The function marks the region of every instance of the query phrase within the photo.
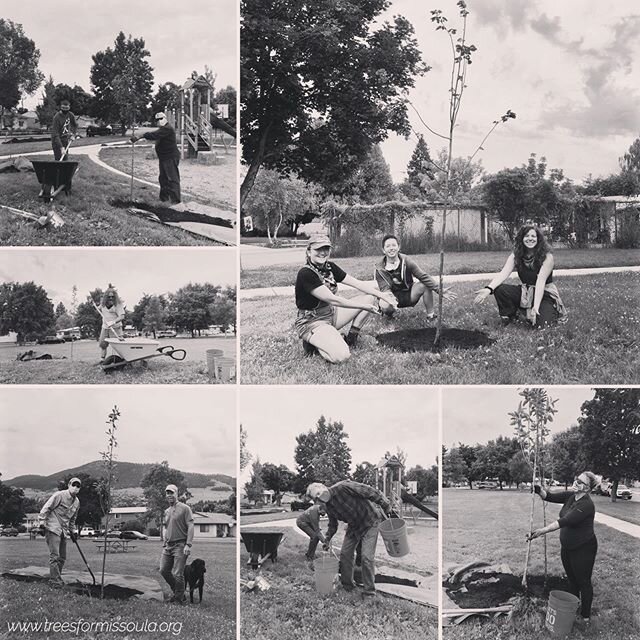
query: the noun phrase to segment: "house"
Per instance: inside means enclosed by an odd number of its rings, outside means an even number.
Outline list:
[[[224,537],[234,537],[236,522],[233,517],[225,514],[217,513],[193,512],[194,522],[194,539],[198,539]]]
[[[4,114],[0,120],[0,128],[6,128],[15,131],[39,131],[41,128],[38,119],[37,113],[34,111],[27,111],[21,114],[16,112],[11,112]]]
[[[25,520],[23,524],[27,527],[27,531],[32,529],[30,528],[39,526],[39,512],[33,513],[25,513]]]
[[[597,204],[598,218],[595,224],[596,228],[589,230],[589,239],[605,244],[614,243],[620,239],[627,228],[637,226],[640,222],[640,195],[633,196],[592,196],[587,199]]]
[[[17,343],[17,339],[18,335],[16,332],[9,332],[8,334],[4,335],[0,335],[0,344],[13,344]]]
[[[120,529],[123,524],[128,521],[141,519],[147,515],[147,507],[141,506],[136,506],[134,507],[115,507],[110,510],[109,517],[109,525],[110,529]],[[101,526],[104,527],[106,522],[106,518],[104,515],[101,520]]]

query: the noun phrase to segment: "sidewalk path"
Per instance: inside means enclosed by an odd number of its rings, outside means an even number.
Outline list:
[[[640,539],[640,525],[633,524],[618,518],[603,514],[599,512],[596,512],[595,517],[595,521],[637,538]]]
[[[572,276],[591,275],[607,273],[632,272],[636,272],[640,273],[640,266],[629,266],[623,267],[617,266],[615,267],[585,268],[563,269],[558,269],[554,270],[554,276]],[[252,299],[276,296],[294,296],[294,286],[280,286],[276,287],[269,287],[249,289],[241,289],[240,294],[240,299]],[[475,274],[464,274],[448,275],[444,276],[444,283],[449,284],[458,282],[479,281],[490,281],[495,275],[495,273],[477,273]],[[343,291],[351,289],[351,287],[339,285],[339,290]],[[512,278],[516,275],[514,271]]]

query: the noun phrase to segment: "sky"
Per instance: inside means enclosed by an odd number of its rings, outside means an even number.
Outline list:
[[[180,85],[188,79],[193,70],[203,73],[206,63],[217,75],[215,89],[231,86],[238,87],[238,0],[189,0],[183,3],[166,0],[147,2],[124,0],[83,0],[57,0],[53,2],[38,0],[23,0],[19,2],[3,3],[0,16],[23,25],[25,34],[34,41],[41,54],[39,67],[46,77],[52,75],[55,83],[78,84],[86,91],[90,91],[90,71],[93,54],[113,46],[116,36],[121,30],[127,35],[144,38],[147,49],[151,54],[148,60],[153,69],[156,85],[170,81]],[[32,108],[40,101],[42,89],[25,101],[25,107]]]
[[[236,476],[237,457],[236,394],[233,388],[200,388],[192,386],[155,387],[135,385],[128,387],[42,387],[36,388],[0,387],[0,469],[4,480],[25,474],[47,475],[100,459],[100,452],[106,449],[105,421],[115,404],[121,412],[117,434],[117,456],[119,461],[145,463],[168,461],[171,466],[180,470],[207,474],[220,473]]]
[[[25,282],[32,281],[44,287],[55,306],[62,301],[67,308],[71,308],[73,284],[78,287],[77,302],[84,302],[90,291],[98,287],[104,290],[110,282],[116,287],[126,307],[131,310],[144,294],[157,295],[172,292],[189,283],[209,283],[222,286],[236,286],[236,257],[234,248],[196,249],[97,248],[59,249],[54,250],[42,249],[13,249],[0,252],[0,282]]]
[[[508,413],[516,410],[521,399],[519,393],[523,388],[505,387],[461,387],[443,389],[443,443],[448,448],[461,443],[469,445],[483,444],[499,436],[514,437],[514,433]],[[587,387],[548,387],[547,391],[551,399],[558,399],[555,407],[558,411],[549,426],[551,434],[563,431],[577,423],[582,403],[593,398],[595,394],[594,389]]]
[[[255,458],[278,465],[284,464],[294,471],[295,436],[313,429],[322,414],[329,420],[342,422],[349,437],[347,442],[352,451],[352,466],[365,461],[375,464],[383,458],[386,451],[395,453],[398,446],[407,453],[407,467],[419,465],[426,467],[436,464],[439,448],[438,423],[438,390],[427,387],[324,387],[242,387],[240,398],[240,420],[248,435],[247,448]],[[242,478],[247,481],[251,471],[250,466],[244,470]]]
[[[468,70],[467,82],[454,139],[454,156],[468,157],[474,152],[496,119],[510,108],[518,117],[498,126],[478,156],[489,173],[524,164],[532,152],[547,158],[548,168],[561,168],[567,177],[579,183],[590,174],[596,176],[619,172],[618,160],[640,134],[640,37],[640,6],[636,0],[623,0],[607,3],[594,0],[468,0],[467,42],[477,46]],[[442,134],[448,132],[448,95],[452,56],[448,36],[443,32],[436,32],[430,20],[430,10],[442,9],[452,27],[460,26],[455,0],[426,1],[394,0],[387,16],[402,14],[413,24],[424,60],[432,69],[418,80],[409,97],[431,129]],[[395,181],[401,181],[416,142],[393,135],[382,147]],[[411,108],[411,124],[416,132],[423,133],[433,156],[448,143],[426,131]]]

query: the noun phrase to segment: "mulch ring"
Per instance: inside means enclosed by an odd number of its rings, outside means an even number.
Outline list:
[[[451,347],[468,350],[491,345],[496,341],[482,331],[443,328],[438,346],[434,345],[436,330],[435,326],[429,328],[400,330],[376,335],[377,341],[383,345],[402,352],[416,352],[423,351],[438,352]]]
[[[453,585],[445,580],[444,587],[448,596],[462,609],[487,608],[505,605],[510,599],[524,594],[520,577],[513,574],[496,572],[490,573],[480,571],[470,573],[462,584],[458,583]],[[527,581],[529,595],[540,598],[546,598],[550,591],[556,589],[567,590],[568,586],[566,579],[556,576],[547,576],[547,583],[545,588],[543,575],[529,575]]]
[[[151,218],[156,217],[162,222],[194,222],[230,228],[233,228],[232,223],[228,220],[221,218],[191,211],[177,211],[167,206],[157,205],[153,205],[139,201],[134,201],[123,199],[110,199],[109,204],[117,208],[132,210],[139,212],[146,212]]]

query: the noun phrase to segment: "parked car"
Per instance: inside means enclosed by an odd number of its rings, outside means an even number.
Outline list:
[[[92,527],[88,527],[84,526],[86,527],[82,527],[79,533],[80,537],[91,537],[95,536],[96,532],[95,531]]]
[[[16,528],[10,527],[4,527],[0,532],[0,536],[6,537],[17,537],[18,535],[18,531]]]
[[[127,530],[120,533],[120,539],[139,540],[147,540],[148,536],[137,531],[133,530]]]
[[[293,500],[290,504],[290,510],[292,511],[305,510],[312,506],[313,506],[314,502],[310,501]]]
[[[94,125],[88,125],[86,132],[87,137],[101,136],[106,135],[113,135],[116,129],[111,125],[102,126]]]
[[[157,331],[156,333],[156,337],[159,338],[172,338],[177,336],[177,334],[175,330],[163,330],[161,331]]]
[[[56,335],[52,335],[50,336],[46,336],[37,340],[37,344],[57,344],[64,343],[64,339],[60,337],[54,336]]]
[[[630,490],[627,486],[623,484],[619,484],[617,488],[616,497],[622,499],[631,500],[632,496],[632,492]]]
[[[107,532],[106,537],[109,538],[121,538],[121,531],[117,530],[111,530]]]

